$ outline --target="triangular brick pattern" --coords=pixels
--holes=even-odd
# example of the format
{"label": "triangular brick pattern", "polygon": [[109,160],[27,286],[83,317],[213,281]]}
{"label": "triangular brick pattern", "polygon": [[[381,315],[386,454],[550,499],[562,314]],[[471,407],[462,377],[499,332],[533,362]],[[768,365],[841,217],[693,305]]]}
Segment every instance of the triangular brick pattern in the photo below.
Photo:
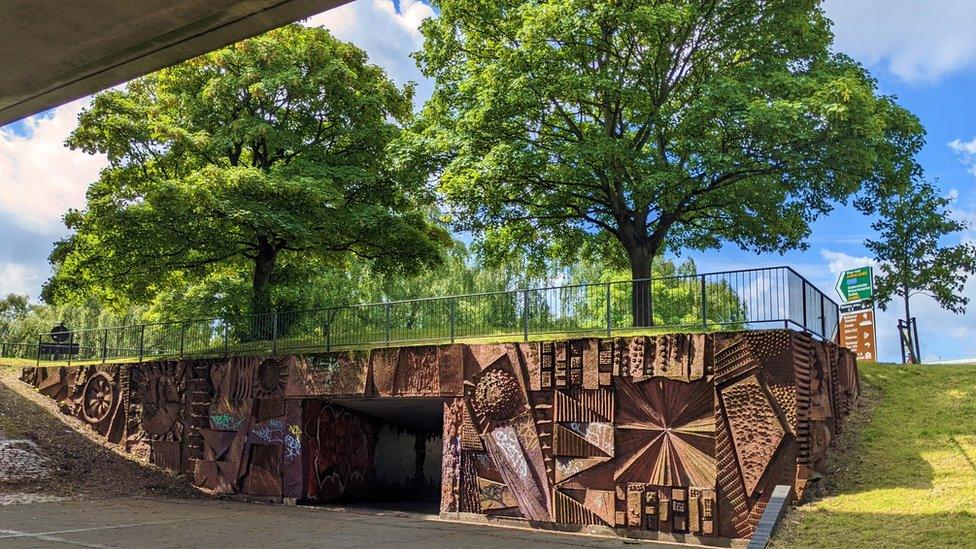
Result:
{"label": "triangular brick pattern", "polygon": [[754,495],[761,478],[784,437],[785,431],[764,389],[755,374],[721,388],[721,395],[739,465],[745,484],[746,492],[750,495]]}

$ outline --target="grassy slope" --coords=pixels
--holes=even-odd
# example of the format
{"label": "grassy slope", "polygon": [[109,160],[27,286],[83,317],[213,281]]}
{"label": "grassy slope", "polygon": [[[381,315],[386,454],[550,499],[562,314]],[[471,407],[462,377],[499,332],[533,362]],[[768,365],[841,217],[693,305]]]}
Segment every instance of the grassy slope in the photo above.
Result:
{"label": "grassy slope", "polygon": [[861,367],[867,404],[854,414],[848,430],[840,437],[838,450],[831,459],[825,497],[802,506],[790,513],[776,539],[775,547],[976,547],[976,366],[895,366],[874,364]]}

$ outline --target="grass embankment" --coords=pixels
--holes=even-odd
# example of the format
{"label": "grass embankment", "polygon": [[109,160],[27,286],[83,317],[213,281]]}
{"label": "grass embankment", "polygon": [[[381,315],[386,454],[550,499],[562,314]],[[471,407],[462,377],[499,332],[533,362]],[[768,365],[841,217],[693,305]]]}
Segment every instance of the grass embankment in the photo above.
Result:
{"label": "grass embankment", "polygon": [[976,365],[930,366],[870,365],[860,367],[865,399],[853,415],[830,458],[824,497],[801,506],[788,515],[775,539],[774,547],[822,548],[830,547],[976,547]]}

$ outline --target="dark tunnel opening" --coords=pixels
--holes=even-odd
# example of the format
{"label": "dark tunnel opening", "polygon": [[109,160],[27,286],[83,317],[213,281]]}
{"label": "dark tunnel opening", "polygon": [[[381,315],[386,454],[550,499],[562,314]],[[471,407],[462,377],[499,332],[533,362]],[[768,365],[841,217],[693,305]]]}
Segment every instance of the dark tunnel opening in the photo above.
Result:
{"label": "dark tunnel opening", "polygon": [[306,433],[313,435],[306,459],[307,496],[305,504],[336,504],[341,506],[426,514],[439,513],[443,442],[443,398],[359,398],[308,401],[305,412]]}

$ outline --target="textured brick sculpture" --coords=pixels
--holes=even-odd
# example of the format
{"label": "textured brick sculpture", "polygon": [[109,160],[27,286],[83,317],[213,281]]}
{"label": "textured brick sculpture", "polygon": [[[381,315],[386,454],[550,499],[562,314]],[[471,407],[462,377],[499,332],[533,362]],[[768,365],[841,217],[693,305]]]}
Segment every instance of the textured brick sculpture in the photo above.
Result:
{"label": "textured brick sculpture", "polygon": [[779,330],[731,333],[676,334],[497,345],[419,346],[305,356],[243,358],[24,370],[24,378],[111,441],[136,452],[146,452],[151,462],[171,469],[194,472],[196,484],[222,494],[315,501],[374,496],[377,492],[377,435],[386,423],[332,403],[336,399],[443,402],[443,436],[435,446],[442,452],[441,511],[447,516],[554,523],[629,535],[689,541],[750,537],[776,484],[790,484],[800,496],[823,467],[827,449],[858,397],[857,367],[851,352],[803,333]]}

